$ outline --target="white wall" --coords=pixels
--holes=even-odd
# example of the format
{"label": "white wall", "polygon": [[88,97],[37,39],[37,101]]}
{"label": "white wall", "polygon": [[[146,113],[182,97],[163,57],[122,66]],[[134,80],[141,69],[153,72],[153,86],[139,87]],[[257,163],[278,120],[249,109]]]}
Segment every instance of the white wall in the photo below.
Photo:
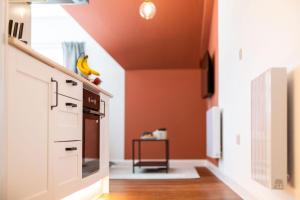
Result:
{"label": "white wall", "polygon": [[86,52],[89,56],[89,63],[91,67],[100,72],[102,81],[101,87],[114,95],[114,97],[111,101],[110,126],[110,152],[111,160],[120,160],[124,159],[124,122],[125,80],[125,73],[122,67],[97,43],[62,7],[56,5],[32,5],[32,47],[38,51],[51,58],[61,64],[63,63],[62,50],[62,41],[82,41],[86,43]]}
{"label": "white wall", "polygon": [[20,27],[20,23],[24,23],[23,35],[22,40],[24,40],[28,42],[29,45],[31,42],[31,7],[29,4],[25,3],[10,3],[9,6],[8,14],[8,18],[14,20],[14,22],[18,22]]}
{"label": "white wall", "polygon": [[7,4],[6,0],[2,1],[0,1],[0,199],[4,199],[5,195],[5,187],[4,189],[5,181],[5,170],[6,170],[5,166],[6,156],[5,157],[6,142],[5,121],[4,122],[5,116],[5,89],[4,91],[5,85],[5,53],[5,43],[4,39],[6,36],[6,8]]}
{"label": "white wall", "polygon": [[5,187],[6,169],[5,165],[6,161],[6,136],[5,105],[5,72],[5,53],[6,39],[5,39],[7,35],[6,30],[6,16],[7,2],[8,1],[4,0],[0,2],[0,199],[4,199],[5,195]]}
{"label": "white wall", "polygon": [[[219,53],[220,57],[219,64],[219,106],[224,109],[223,140],[223,146],[224,156],[220,163],[220,169],[223,173],[245,189],[256,198],[263,200],[275,200],[300,199],[300,105],[300,4],[300,0],[219,0]],[[284,191],[274,191],[267,189],[251,180],[251,126],[250,81],[270,67],[287,67],[289,72],[289,134],[292,139],[289,144],[290,147],[289,172],[293,178],[289,185]],[[239,49],[243,48],[243,59],[239,61]],[[236,136],[240,134],[240,146],[236,142]]]}

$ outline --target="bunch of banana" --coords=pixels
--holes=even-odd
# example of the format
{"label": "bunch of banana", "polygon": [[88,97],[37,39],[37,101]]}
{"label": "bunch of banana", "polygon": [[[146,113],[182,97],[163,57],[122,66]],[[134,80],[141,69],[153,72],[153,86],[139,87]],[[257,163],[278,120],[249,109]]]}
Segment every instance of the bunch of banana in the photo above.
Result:
{"label": "bunch of banana", "polygon": [[90,68],[88,64],[88,56],[80,56],[77,61],[77,67],[78,69],[84,77],[88,78],[88,76],[92,74],[98,76],[100,75],[100,73]]}

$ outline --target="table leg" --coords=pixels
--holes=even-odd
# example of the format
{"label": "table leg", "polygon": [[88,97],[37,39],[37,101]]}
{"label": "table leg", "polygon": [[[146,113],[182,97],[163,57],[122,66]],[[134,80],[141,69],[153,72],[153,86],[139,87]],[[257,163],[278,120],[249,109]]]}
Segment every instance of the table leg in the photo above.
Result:
{"label": "table leg", "polygon": [[[141,163],[141,141],[139,141],[138,144],[138,155],[139,163]],[[141,165],[138,166],[141,168]]]}
{"label": "table leg", "polygon": [[136,142],[132,141],[132,160],[133,166],[132,164],[133,170],[132,168],[134,174],[135,172],[135,143]]}
{"label": "table leg", "polygon": [[166,160],[167,166],[166,167],[166,171],[168,174],[169,168],[169,141],[168,140],[164,141],[167,143],[165,143],[166,149]]}

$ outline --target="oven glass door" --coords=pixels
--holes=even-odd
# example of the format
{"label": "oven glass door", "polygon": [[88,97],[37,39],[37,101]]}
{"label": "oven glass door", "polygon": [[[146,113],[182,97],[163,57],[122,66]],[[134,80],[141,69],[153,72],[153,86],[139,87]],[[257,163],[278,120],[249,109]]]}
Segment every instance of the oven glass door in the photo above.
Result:
{"label": "oven glass door", "polygon": [[82,154],[83,158],[83,167],[82,165],[83,170],[82,174],[83,178],[95,173],[99,171],[100,165],[100,117],[98,116],[93,114],[83,113],[83,150]]}

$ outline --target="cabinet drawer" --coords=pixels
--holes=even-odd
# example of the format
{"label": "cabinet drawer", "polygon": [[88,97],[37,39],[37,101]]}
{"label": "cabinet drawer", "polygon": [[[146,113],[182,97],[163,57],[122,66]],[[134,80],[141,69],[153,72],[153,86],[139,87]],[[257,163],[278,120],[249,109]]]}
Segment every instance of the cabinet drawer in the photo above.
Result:
{"label": "cabinet drawer", "polygon": [[[58,93],[62,95],[70,97],[81,101],[82,100],[83,92],[83,86],[82,82],[78,81],[78,80],[71,77],[67,75],[60,72],[58,72],[54,74],[53,78],[56,82],[57,80],[58,88]],[[56,88],[54,88],[53,91],[56,92]]]}
{"label": "cabinet drawer", "polygon": [[54,108],[53,107],[54,117],[54,125],[53,123],[54,129],[53,133],[54,135],[54,141],[61,141],[82,140],[82,102],[77,100],[60,95],[58,95],[58,106]]}
{"label": "cabinet drawer", "polygon": [[55,199],[59,199],[71,193],[76,191],[80,186],[82,174],[82,142],[78,141],[79,142],[62,142],[54,143],[54,171],[55,195]]}

